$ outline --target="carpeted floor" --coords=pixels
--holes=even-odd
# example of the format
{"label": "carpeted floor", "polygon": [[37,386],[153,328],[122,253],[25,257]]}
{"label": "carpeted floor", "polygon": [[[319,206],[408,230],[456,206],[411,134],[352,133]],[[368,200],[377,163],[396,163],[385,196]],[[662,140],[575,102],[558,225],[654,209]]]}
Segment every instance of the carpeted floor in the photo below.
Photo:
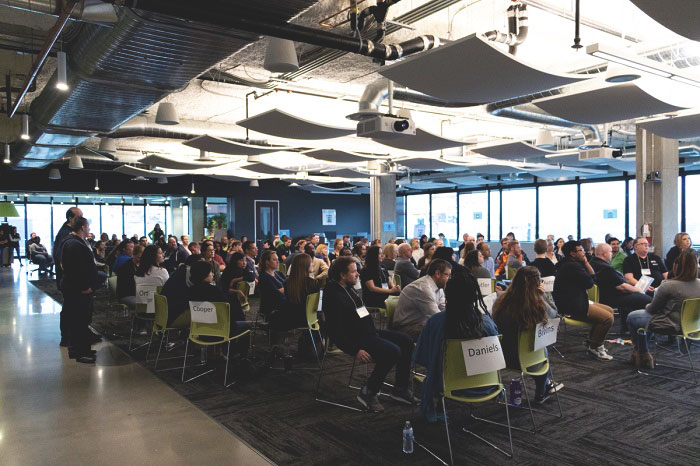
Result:
{"label": "carpeted floor", "polygon": [[[502,447],[507,447],[508,437],[506,428],[478,422],[470,423],[468,409],[453,403],[447,403],[456,464],[515,465],[601,465],[605,464],[654,465],[694,465],[700,463],[700,427],[696,418],[700,404],[700,388],[688,384],[638,375],[627,362],[631,350],[629,345],[608,344],[616,360],[609,362],[599,362],[586,357],[581,340],[582,332],[573,330],[568,335],[560,331],[558,347],[565,355],[564,359],[552,351],[550,356],[555,377],[566,386],[560,393],[564,417],[560,419],[540,415],[536,418],[543,428],[536,434],[513,430],[515,456],[512,461],[460,430],[460,425],[469,424],[481,435]],[[246,373],[237,384],[228,389],[223,389],[223,363],[219,362],[217,371],[186,384],[180,383],[180,370],[157,372],[157,376],[179,393],[276,463],[282,465],[413,465],[440,464],[418,446],[412,455],[403,455],[401,433],[405,420],[411,420],[417,441],[429,447],[444,459],[449,459],[443,423],[428,424],[408,406],[382,398],[386,411],[382,414],[360,413],[316,402],[313,397],[318,372],[312,361],[296,362],[292,372],[260,369],[256,375]],[[356,392],[346,387],[352,359],[344,355],[329,355],[321,388],[323,397],[354,406]],[[475,414],[499,421],[505,421],[504,407],[488,403],[478,407]],[[100,291],[93,326],[103,330],[107,293]],[[527,411],[510,409],[513,426],[532,428]],[[51,280],[31,282],[60,302],[60,296]],[[556,401],[552,398],[542,409],[550,413],[556,413]],[[683,364],[688,361],[664,354],[661,360]],[[116,326],[117,333],[128,336],[128,324],[122,323]],[[685,376],[689,374],[657,368],[656,373]],[[133,357],[143,364],[145,349],[134,352]],[[162,362],[159,369],[181,364],[180,360]],[[118,337],[112,341],[125,350],[127,340]],[[356,383],[361,384],[364,371],[356,369]],[[516,375],[504,370],[504,382]],[[181,348],[167,355],[182,355]],[[274,367],[282,368],[282,361],[276,361]],[[256,352],[263,360],[265,352]]]}

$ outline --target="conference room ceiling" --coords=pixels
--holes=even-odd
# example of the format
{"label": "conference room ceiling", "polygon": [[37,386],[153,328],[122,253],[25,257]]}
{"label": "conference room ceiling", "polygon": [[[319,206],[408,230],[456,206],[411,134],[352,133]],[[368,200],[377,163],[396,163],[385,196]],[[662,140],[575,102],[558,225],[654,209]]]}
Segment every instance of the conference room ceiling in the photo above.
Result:
{"label": "conference room ceiling", "polygon": [[[449,182],[454,186],[475,187],[475,182],[512,184],[531,180],[539,173],[544,179],[619,175],[630,163],[607,163],[604,159],[584,165],[592,172],[552,163],[549,154],[568,153],[587,142],[578,127],[552,124],[544,118],[537,122],[494,115],[481,104],[465,107],[439,106],[394,99],[394,109],[409,111],[422,134],[429,133],[437,137],[419,147],[427,149],[439,138],[450,143],[437,144],[435,150],[413,151],[408,138],[386,143],[338,131],[325,137],[324,128],[353,128],[356,123],[345,117],[358,111],[358,103],[367,85],[381,78],[382,66],[368,57],[300,43],[295,44],[300,66],[299,72],[271,73],[263,68],[267,41],[258,40],[231,54],[177,92],[170,93],[160,101],[174,104],[181,120],[205,127],[187,138],[161,137],[154,131],[117,138],[116,160],[144,169],[156,167],[137,162],[150,154],[159,156],[145,160],[153,164],[165,157],[196,162],[202,146],[183,144],[194,137],[208,135],[242,142],[249,137],[251,144],[282,146],[289,149],[246,162],[246,154],[209,152],[217,162],[242,162],[224,165],[217,175],[234,177],[254,173],[269,177],[260,164],[277,167],[281,179],[292,181],[307,172],[341,169],[369,175],[367,163],[389,162],[383,173],[396,173],[400,179],[410,173],[417,189],[429,189],[434,178],[436,190]],[[533,74],[569,75],[575,73],[605,73],[608,62],[584,52],[587,44],[606,44],[633,56],[646,57],[683,70],[686,76],[700,76],[700,44],[677,34],[645,14],[630,1],[587,0],[582,11],[581,40],[584,49],[572,49],[574,30],[572,2],[525,0],[529,17],[529,34],[514,57],[507,54],[508,46],[490,42],[487,48],[500,50],[504,62],[533,69]],[[387,45],[431,33],[444,41],[438,50],[422,52],[402,62],[419,62],[422,58],[446,50],[455,41],[492,30],[507,31],[506,9],[511,0],[474,0],[452,1],[404,0],[392,6],[388,18],[400,20],[402,26],[390,25],[390,32],[384,40]],[[55,18],[0,5],[0,45],[37,49]],[[620,121],[609,121],[604,112],[596,113],[596,107],[564,114],[593,122],[611,146],[633,147],[635,120],[666,119],[665,112],[678,107],[660,105],[661,113],[642,115]],[[345,17],[353,0],[306,2],[310,5],[290,22],[348,36],[352,35]],[[495,161],[477,153],[479,148],[511,144],[528,148],[535,144],[540,130],[549,130],[555,143],[540,151],[511,152]],[[548,104],[582,92],[593,80],[565,87],[560,95],[540,96],[542,110],[530,104],[535,98],[516,103],[515,109],[535,110],[546,117]],[[50,57],[39,74],[36,91],[28,94],[19,110],[24,113],[44,88],[56,69],[56,60]],[[2,50],[1,72],[29,72],[29,56]],[[266,114],[286,115],[309,124],[293,130],[281,120],[241,126],[243,120],[256,122]],[[680,145],[690,145],[698,136],[686,122],[677,132],[668,121],[663,126],[669,134],[683,134],[689,141]],[[4,139],[12,141],[18,136],[18,125],[2,116],[0,123]],[[98,150],[99,139],[93,136],[82,144],[86,149]],[[141,113],[152,120],[158,108],[158,102]],[[333,151],[359,155],[334,161]],[[357,1],[359,9],[374,4],[375,0]],[[478,63],[480,57],[467,56],[463,63]],[[313,150],[325,151],[325,157],[313,158]],[[548,92],[547,87],[527,86],[523,88]],[[460,72],[477,74],[484,70],[467,68]],[[662,85],[679,86],[669,79],[660,79]],[[388,112],[388,100],[383,101],[379,111]],[[362,37],[374,37],[374,26]],[[525,170],[522,163],[541,165]],[[63,159],[53,163],[60,168],[67,161]],[[164,128],[178,133],[178,126]],[[476,80],[488,84],[488,76]],[[494,96],[505,95],[492,88]]]}

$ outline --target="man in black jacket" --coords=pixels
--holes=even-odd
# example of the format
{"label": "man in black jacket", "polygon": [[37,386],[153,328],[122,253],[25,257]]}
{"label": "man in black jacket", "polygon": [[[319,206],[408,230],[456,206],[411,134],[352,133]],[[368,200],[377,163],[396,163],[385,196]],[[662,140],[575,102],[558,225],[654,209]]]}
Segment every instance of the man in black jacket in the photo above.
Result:
{"label": "man in black jacket", "polygon": [[[81,218],[83,214],[79,208],[75,207],[71,207],[66,212],[66,221],[59,230],[54,240],[52,254],[55,265],[55,271],[57,287],[60,290],[62,286],[62,281],[63,271],[61,265],[62,251],[63,243],[71,233],[73,224],[77,218]],[[66,316],[66,314],[62,308],[60,315],[60,323],[61,339],[60,346],[69,346],[70,342],[70,336]]]}
{"label": "man in black jacket", "polygon": [[91,349],[92,333],[88,327],[92,320],[93,301],[94,291],[98,285],[98,278],[93,253],[85,240],[89,232],[89,221],[81,216],[74,220],[71,233],[63,242],[61,259],[63,271],[62,289],[64,297],[63,312],[67,313],[68,324],[70,336],[69,356],[83,363],[95,363],[95,353]]}
{"label": "man in black jacket", "polygon": [[182,264],[184,264],[189,255],[181,245],[177,243],[177,238],[171,235],[168,239],[167,247],[164,253],[164,266],[170,275]]}
{"label": "man in black jacket", "polygon": [[365,363],[376,362],[375,368],[357,397],[358,401],[367,409],[371,411],[380,412],[384,410],[377,397],[386,376],[394,365],[396,365],[395,387],[390,396],[395,400],[410,404],[414,399],[408,388],[410,367],[413,345],[409,336],[400,332],[385,330],[376,330],[372,318],[361,299],[355,292],[354,287],[358,279],[358,274],[355,261],[350,257],[338,257],[330,270],[331,281],[324,287],[322,308],[327,321],[329,336],[339,349]]}

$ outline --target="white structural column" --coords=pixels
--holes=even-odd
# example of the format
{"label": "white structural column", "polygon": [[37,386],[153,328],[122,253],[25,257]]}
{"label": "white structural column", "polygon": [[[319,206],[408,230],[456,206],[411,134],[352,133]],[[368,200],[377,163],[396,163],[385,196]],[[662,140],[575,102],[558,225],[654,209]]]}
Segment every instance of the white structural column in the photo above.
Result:
{"label": "white structural column", "polygon": [[204,210],[204,197],[192,197],[190,202],[191,234],[191,241],[198,241],[205,233],[205,222],[206,222]]}
{"label": "white structural column", "polygon": [[[396,215],[396,179],[395,175],[380,175],[378,176],[372,176],[370,180],[370,203],[371,239],[380,239],[384,245],[391,238],[397,236]],[[386,232],[384,226],[393,227],[393,231],[389,228]]]}
{"label": "white structural column", "polygon": [[673,245],[673,239],[678,230],[679,221],[678,214],[678,188],[679,162],[678,141],[657,136],[641,128],[637,128],[636,137],[636,170],[637,192],[637,215],[635,236],[642,235],[644,225],[648,224],[651,228],[651,244],[656,254],[662,257]]}

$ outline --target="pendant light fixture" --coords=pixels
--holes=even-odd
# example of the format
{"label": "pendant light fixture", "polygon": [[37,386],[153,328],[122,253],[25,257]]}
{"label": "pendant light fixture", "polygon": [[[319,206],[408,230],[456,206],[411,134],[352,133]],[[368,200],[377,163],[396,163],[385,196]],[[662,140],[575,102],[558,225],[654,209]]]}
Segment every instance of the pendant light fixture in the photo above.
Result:
{"label": "pendant light fixture", "polygon": [[249,182],[249,187],[259,187],[259,181],[254,179]]}
{"label": "pendant light fixture", "polygon": [[67,91],[69,88],[67,78],[67,66],[66,53],[60,50],[57,54],[57,74],[56,89],[63,91]]}
{"label": "pendant light fixture", "polygon": [[11,155],[10,151],[10,147],[9,143],[6,143],[5,145],[5,149],[3,163],[8,164],[12,163],[11,162],[11,160],[10,155]]}
{"label": "pendant light fixture", "polygon": [[48,178],[51,180],[59,180],[61,179],[61,175],[60,171],[56,168],[51,168],[53,169],[50,169]]}
{"label": "pendant light fixture", "polygon": [[98,150],[101,152],[113,153],[117,151],[115,139],[110,138],[101,138],[100,141]]}
{"label": "pendant light fixture", "polygon": [[75,155],[71,156],[69,162],[69,169],[77,170],[78,169],[84,169],[81,157],[79,155],[75,154]]}
{"label": "pendant light fixture", "polygon": [[164,125],[176,125],[180,123],[177,111],[175,106],[173,103],[165,102],[161,102],[158,107],[156,117],[156,123]]}
{"label": "pendant light fixture", "polygon": [[22,132],[20,137],[24,140],[28,140],[30,139],[29,130],[29,115],[27,114],[23,114],[22,117]]}
{"label": "pendant light fixture", "polygon": [[299,64],[294,42],[289,40],[272,37],[268,37],[264,63],[264,69],[277,73],[293,72],[299,70]]}
{"label": "pendant light fixture", "polygon": [[157,184],[167,184],[168,182],[167,177],[158,177],[157,180]]}
{"label": "pendant light fixture", "polygon": [[99,191],[100,189],[98,182],[98,178],[96,177],[95,181],[95,185],[94,189],[95,191]]}
{"label": "pendant light fixture", "polygon": [[195,186],[194,182],[192,182],[191,189],[190,193],[193,194],[195,194],[196,190],[195,192]]}

